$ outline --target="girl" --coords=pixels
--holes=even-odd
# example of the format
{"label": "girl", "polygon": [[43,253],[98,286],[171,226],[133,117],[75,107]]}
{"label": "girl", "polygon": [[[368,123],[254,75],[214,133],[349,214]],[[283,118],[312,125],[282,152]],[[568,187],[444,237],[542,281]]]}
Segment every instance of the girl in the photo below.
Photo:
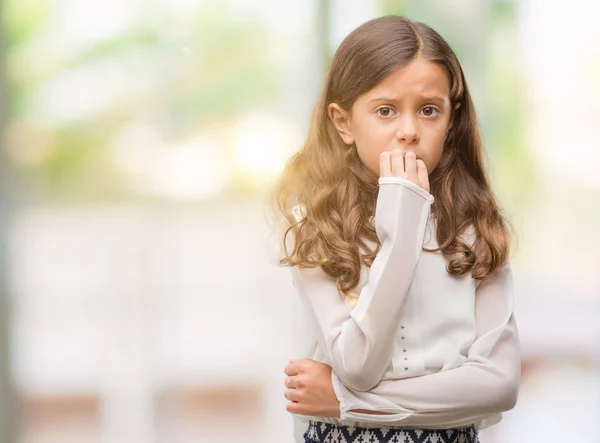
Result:
{"label": "girl", "polygon": [[335,53],[322,95],[314,112],[308,138],[302,149],[290,159],[272,194],[274,208],[281,213],[284,224],[282,263],[291,267],[294,283],[307,315],[307,335],[312,346],[305,359],[293,361],[285,368],[287,411],[308,420],[305,443],[344,442],[478,442],[477,430],[498,422],[501,413],[515,406],[520,376],[518,337],[513,310],[512,276],[508,261],[510,240],[508,226],[499,209],[484,168],[483,151],[473,105],[459,61],[447,43],[433,29],[402,17],[390,16],[369,21],[348,35]]}

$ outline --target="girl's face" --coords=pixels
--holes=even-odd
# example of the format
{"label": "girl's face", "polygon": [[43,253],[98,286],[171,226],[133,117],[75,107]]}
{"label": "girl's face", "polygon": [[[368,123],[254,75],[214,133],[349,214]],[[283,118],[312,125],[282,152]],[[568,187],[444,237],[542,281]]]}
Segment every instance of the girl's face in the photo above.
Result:
{"label": "girl's face", "polygon": [[411,151],[415,153],[417,158],[423,160],[430,174],[438,164],[443,152],[444,142],[451,125],[452,110],[449,96],[450,88],[448,75],[442,67],[419,57],[390,75],[372,89],[358,97],[349,112],[345,110],[335,103],[330,104],[328,110],[330,118],[343,141],[349,145],[355,143],[360,159],[370,171],[379,176],[380,153],[400,149],[403,153]]}

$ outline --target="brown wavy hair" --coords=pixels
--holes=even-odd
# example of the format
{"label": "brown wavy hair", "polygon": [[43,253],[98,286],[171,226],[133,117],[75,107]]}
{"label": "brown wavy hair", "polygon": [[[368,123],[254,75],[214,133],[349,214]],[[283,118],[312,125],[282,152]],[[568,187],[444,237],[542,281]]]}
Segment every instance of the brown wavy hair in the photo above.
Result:
{"label": "brown wavy hair", "polygon": [[[341,293],[348,294],[359,284],[361,265],[370,267],[380,247],[372,220],[375,210],[379,179],[361,163],[355,145],[345,145],[328,117],[328,105],[334,102],[349,111],[356,99],[374,87],[389,75],[419,56],[444,68],[450,79],[450,99],[453,107],[452,124],[439,164],[430,175],[431,193],[436,197],[431,211],[437,222],[437,240],[440,248],[426,251],[441,251],[448,260],[447,271],[453,275],[471,274],[474,279],[484,279],[508,261],[510,245],[509,224],[502,214],[489,182],[484,165],[482,141],[479,133],[475,111],[459,61],[445,40],[435,31],[426,25],[398,16],[386,16],[369,21],[350,33],[340,45],[333,58],[324,87],[313,113],[306,142],[300,150],[288,160],[284,170],[271,192],[271,206],[286,225],[283,240],[285,257],[280,259],[280,264],[306,268],[321,267],[326,274],[335,279]],[[295,217],[291,209],[298,204],[304,209],[299,218]],[[289,247],[288,236],[291,232],[294,240]],[[376,245],[375,251],[369,247],[368,241]]]}

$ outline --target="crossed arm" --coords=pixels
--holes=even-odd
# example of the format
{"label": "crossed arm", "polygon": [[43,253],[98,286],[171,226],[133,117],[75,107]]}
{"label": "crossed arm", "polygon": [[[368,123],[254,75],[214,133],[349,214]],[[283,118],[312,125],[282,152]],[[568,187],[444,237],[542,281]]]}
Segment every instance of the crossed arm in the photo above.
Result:
{"label": "crossed arm", "polygon": [[360,391],[348,386],[339,376],[326,365],[307,359],[291,362],[286,368],[286,397],[290,402],[287,406],[288,411],[302,415],[339,417],[339,419],[401,426],[430,427],[456,427],[465,426],[513,408],[516,402],[520,379],[520,361],[518,335],[513,306],[513,286],[511,268],[507,265],[479,284],[477,289],[475,311],[477,330],[477,337],[470,348],[467,360],[461,367],[423,376],[396,380],[386,380],[365,391]]}

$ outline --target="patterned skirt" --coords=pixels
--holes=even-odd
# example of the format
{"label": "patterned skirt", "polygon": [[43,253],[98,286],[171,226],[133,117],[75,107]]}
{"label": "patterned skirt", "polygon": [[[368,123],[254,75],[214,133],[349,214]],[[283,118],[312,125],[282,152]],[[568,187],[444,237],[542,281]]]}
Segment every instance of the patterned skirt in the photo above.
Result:
{"label": "patterned skirt", "polygon": [[335,425],[310,420],[304,436],[304,443],[479,443],[478,432],[474,426],[463,428],[443,430],[425,429],[409,429],[367,428]]}

